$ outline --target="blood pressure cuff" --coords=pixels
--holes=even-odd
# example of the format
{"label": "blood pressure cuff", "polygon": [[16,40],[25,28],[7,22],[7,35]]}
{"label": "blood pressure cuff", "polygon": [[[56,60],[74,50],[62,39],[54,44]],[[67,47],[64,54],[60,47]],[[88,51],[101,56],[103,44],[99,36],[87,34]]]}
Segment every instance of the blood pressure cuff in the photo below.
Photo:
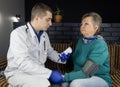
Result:
{"label": "blood pressure cuff", "polygon": [[84,73],[85,73],[87,77],[89,77],[93,76],[96,71],[98,70],[99,66],[99,65],[95,63],[91,60],[88,60],[82,69]]}

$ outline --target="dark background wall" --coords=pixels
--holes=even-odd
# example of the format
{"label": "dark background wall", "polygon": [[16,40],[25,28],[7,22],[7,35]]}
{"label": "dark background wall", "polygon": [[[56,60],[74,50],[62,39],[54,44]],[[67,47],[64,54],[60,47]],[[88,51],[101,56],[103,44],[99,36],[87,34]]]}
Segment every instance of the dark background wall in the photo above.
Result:
{"label": "dark background wall", "polygon": [[[50,39],[51,43],[64,43],[77,42],[78,40],[82,35],[80,33],[80,23],[53,23],[53,24],[47,31],[48,34]],[[120,44],[120,23],[103,23],[101,29],[101,34],[104,38],[107,43],[110,44],[116,44],[114,43],[119,44]],[[26,24],[23,22],[14,22],[13,24],[13,28],[19,27],[21,25]]]}
{"label": "dark background wall", "polygon": [[28,21],[30,20],[30,17],[31,9],[36,2],[42,2],[48,5],[54,10],[55,10],[57,4],[61,9],[62,9],[64,14],[63,19],[62,23],[63,22],[66,22],[79,23],[83,14],[87,12],[94,11],[98,13],[102,16],[104,24],[105,23],[120,23],[120,10],[119,12],[120,4],[117,2],[120,0],[25,0],[25,20]]}

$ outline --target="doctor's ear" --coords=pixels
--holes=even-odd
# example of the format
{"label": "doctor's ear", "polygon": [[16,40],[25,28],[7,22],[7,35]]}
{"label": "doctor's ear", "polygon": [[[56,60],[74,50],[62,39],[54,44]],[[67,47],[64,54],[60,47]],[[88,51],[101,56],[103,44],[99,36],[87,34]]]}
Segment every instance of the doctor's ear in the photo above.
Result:
{"label": "doctor's ear", "polygon": [[39,20],[41,17],[42,16],[36,15],[35,15],[34,19],[37,20]]}
{"label": "doctor's ear", "polygon": [[35,16],[35,20],[39,20],[39,17],[37,16]]}

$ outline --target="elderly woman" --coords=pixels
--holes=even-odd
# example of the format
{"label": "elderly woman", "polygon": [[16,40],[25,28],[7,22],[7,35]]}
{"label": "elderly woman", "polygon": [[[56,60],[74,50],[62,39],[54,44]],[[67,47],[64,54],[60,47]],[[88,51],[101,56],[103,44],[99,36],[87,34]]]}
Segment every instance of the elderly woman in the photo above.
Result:
{"label": "elderly woman", "polygon": [[85,13],[87,14],[83,15],[81,23],[80,31],[83,36],[84,37],[79,39],[74,53],[73,54],[74,71],[69,73],[65,73],[64,77],[66,81],[70,81],[70,87],[111,87],[112,82],[111,80],[110,73],[109,56],[108,49],[107,45],[102,36],[99,35],[100,28],[102,21],[102,19],[100,15],[94,12],[89,12],[91,13]]}

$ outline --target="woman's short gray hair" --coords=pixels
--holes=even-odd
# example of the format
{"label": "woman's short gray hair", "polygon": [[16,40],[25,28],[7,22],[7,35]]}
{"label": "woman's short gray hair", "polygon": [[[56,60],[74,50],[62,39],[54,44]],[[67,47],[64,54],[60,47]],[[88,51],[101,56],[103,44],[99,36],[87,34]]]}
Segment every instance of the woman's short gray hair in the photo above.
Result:
{"label": "woman's short gray hair", "polygon": [[102,22],[102,18],[98,13],[94,12],[91,12],[87,13],[82,16],[82,20],[87,17],[92,17],[93,21],[95,25],[98,25],[98,31],[97,29],[96,34],[100,34],[99,33]]}

